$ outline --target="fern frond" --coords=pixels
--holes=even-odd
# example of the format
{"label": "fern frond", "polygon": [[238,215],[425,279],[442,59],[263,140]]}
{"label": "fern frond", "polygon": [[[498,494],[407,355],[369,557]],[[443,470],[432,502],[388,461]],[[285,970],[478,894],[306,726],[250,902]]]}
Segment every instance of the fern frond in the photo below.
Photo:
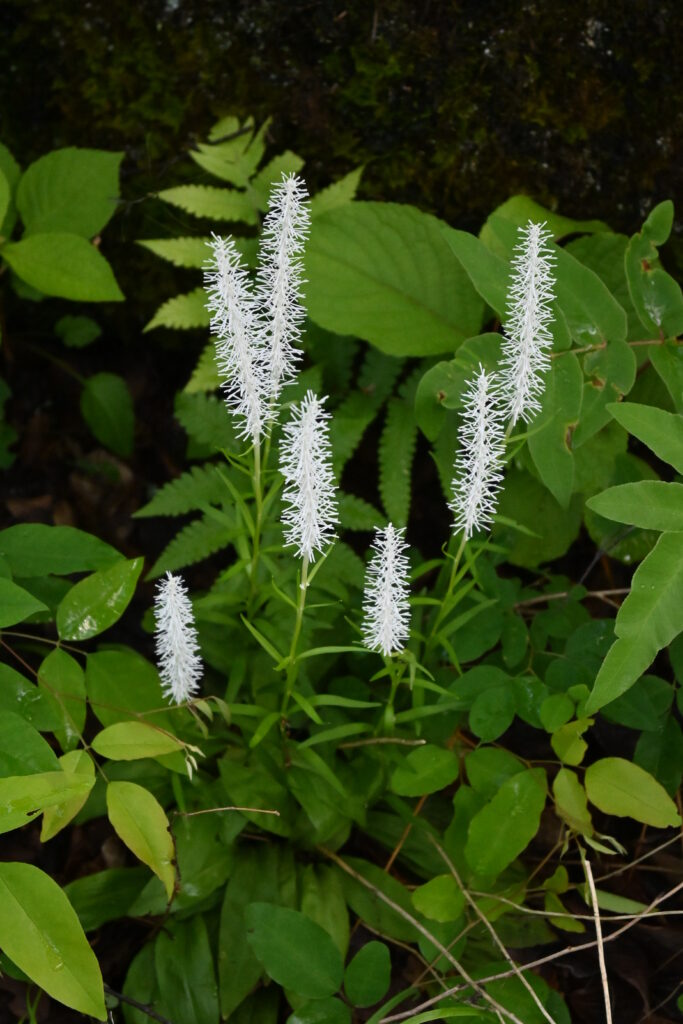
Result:
{"label": "fern frond", "polygon": [[194,466],[187,472],[163,485],[147,504],[134,513],[135,519],[155,516],[176,516],[200,509],[207,504],[220,504],[229,496],[217,465],[208,463]]}
{"label": "fern frond", "polygon": [[190,523],[180,530],[163,551],[148,574],[147,579],[153,579],[168,571],[173,571],[203,560],[231,543],[236,534],[236,528],[231,528],[209,517],[205,516]]}
{"label": "fern frond", "polygon": [[340,520],[342,528],[352,531],[371,531],[378,527],[386,526],[385,516],[372,505],[363,499],[352,494],[341,492],[339,496],[339,502]]}
{"label": "fern frond", "polygon": [[158,198],[185,211],[193,216],[207,218],[212,220],[237,221],[252,225],[257,223],[256,210],[246,193],[236,191],[228,188],[202,185],[183,185],[158,192]]}
{"label": "fern frond", "polygon": [[206,294],[203,288],[199,287],[188,293],[175,296],[165,301],[157,310],[153,317],[145,326],[143,331],[147,332],[158,327],[165,327],[173,329],[190,329],[198,327],[208,327],[210,319],[208,310],[206,308]]}
{"label": "fern frond", "polygon": [[221,381],[215,359],[215,345],[212,340],[203,350],[192,374],[184,389],[185,393],[190,394],[216,391],[220,385]]}
{"label": "fern frond", "polygon": [[228,449],[234,451],[240,450],[244,446],[236,438],[228,415],[224,403],[214,396],[199,393],[195,394],[180,392],[176,397],[174,413],[177,418],[192,440],[215,449]]}
{"label": "fern frond", "polygon": [[386,418],[379,445],[379,489],[385,511],[388,517],[393,523],[403,526],[407,522],[410,508],[411,486],[411,468],[417,440],[417,425],[414,418],[412,404],[399,398],[393,398],[389,401]]}

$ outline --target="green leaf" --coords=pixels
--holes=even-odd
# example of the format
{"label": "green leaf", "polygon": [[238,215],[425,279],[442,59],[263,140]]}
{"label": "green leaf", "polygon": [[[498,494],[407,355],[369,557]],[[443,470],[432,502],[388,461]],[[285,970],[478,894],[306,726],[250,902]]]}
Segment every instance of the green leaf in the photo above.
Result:
{"label": "green leaf", "polygon": [[0,167],[0,225],[4,222],[7,216],[11,203],[12,197],[10,185],[5,175]]}
{"label": "green leaf", "polygon": [[229,546],[236,534],[236,530],[207,516],[189,523],[170,541],[148,573],[146,579],[156,578],[167,571],[174,571],[207,558],[215,552]]}
{"label": "green leaf", "polygon": [[493,741],[503,734],[509,727],[514,719],[516,706],[514,693],[510,686],[502,686],[488,689],[477,695],[472,705],[469,716],[469,726],[474,735],[485,742]]}
{"label": "green leaf", "polygon": [[574,702],[564,693],[556,693],[545,698],[539,708],[539,717],[544,729],[551,734],[570,720],[574,712]]}
{"label": "green leaf", "polygon": [[670,394],[675,408],[678,413],[683,413],[683,346],[674,341],[669,343],[650,347],[650,359],[654,368],[666,387]]}
{"label": "green leaf", "polygon": [[46,808],[66,803],[83,795],[87,795],[92,787],[93,778],[83,775],[69,775],[62,771],[20,776],[12,776],[0,779],[0,834],[21,827],[32,820],[35,816]]}
{"label": "green leaf", "polygon": [[23,281],[46,295],[87,302],[121,301],[125,298],[119,288],[109,264],[96,247],[76,234],[58,233],[50,234],[38,233],[3,246],[2,256],[12,269]]}
{"label": "green leaf", "polygon": [[[109,921],[126,916],[126,912],[149,879],[149,872],[144,866],[131,868],[109,868],[77,879],[67,884],[64,890],[78,916],[82,926],[86,932],[97,929]],[[73,757],[75,751],[63,757]]]}
{"label": "green leaf", "polygon": [[631,583],[631,591],[619,609],[615,622],[615,632],[618,638],[609,651],[600,668],[585,709],[587,714],[593,713],[628,690],[651,664],[659,650],[667,646],[683,629],[683,533],[663,533],[653,549],[636,570]]}
{"label": "green leaf", "polygon": [[347,998],[353,1006],[364,1007],[373,1005],[385,996],[391,980],[391,960],[389,950],[383,942],[369,941],[357,952],[347,967],[344,976],[344,987]]}
{"label": "green leaf", "polygon": [[[375,893],[356,879],[345,872],[340,876],[348,904],[357,916],[383,935],[403,941],[414,942],[417,937],[415,927],[378,897]],[[404,886],[380,867],[362,859],[346,857],[346,863],[378,890],[411,915],[415,916],[409,893]]]}
{"label": "green leaf", "polygon": [[158,198],[195,216],[207,218],[213,221],[217,220],[239,222],[253,225],[257,223],[256,209],[246,194],[228,188],[200,185],[185,185],[164,190],[158,193]]}
{"label": "green leaf", "polygon": [[83,669],[71,655],[59,648],[55,648],[42,662],[38,671],[38,679],[39,685],[59,724],[55,726],[54,731],[62,750],[67,751],[77,746],[80,741],[86,718],[86,695]]}
{"label": "green leaf", "polygon": [[583,374],[577,357],[569,352],[552,360],[550,372],[546,376],[546,384],[540,413],[536,416],[528,441],[530,454],[543,482],[563,508],[567,508],[574,488],[574,459],[571,447],[571,431],[578,421],[581,408],[583,391]]}
{"label": "green leaf", "polygon": [[71,147],[52,151],[31,164],[24,173],[17,188],[16,203],[27,234],[65,232],[76,234],[88,239],[98,234],[110,219],[116,208],[119,190],[119,169],[123,154],[93,149]]}
{"label": "green leaf", "polygon": [[38,731],[21,716],[10,711],[4,711],[0,720],[0,776],[18,776],[44,772],[56,772],[60,770],[59,762],[54,752]]}
{"label": "green leaf", "polygon": [[9,666],[0,663],[0,710],[19,714],[28,722],[40,731],[51,731],[58,726],[59,720],[54,713],[43,691]]}
{"label": "green leaf", "polygon": [[321,926],[330,936],[339,950],[343,959],[346,955],[350,937],[349,914],[339,874],[330,865],[310,864],[304,868],[301,878],[301,897],[299,909],[309,918]]}
{"label": "green leaf", "polygon": [[386,525],[386,518],[373,506],[363,499],[349,493],[339,492],[339,507],[340,521],[343,528],[352,531],[372,531],[376,527],[382,527]]}
{"label": "green leaf", "polygon": [[68,526],[50,526],[42,524],[20,524],[0,531],[0,553],[9,563],[13,576],[34,578],[51,574],[60,575],[102,569],[120,560],[121,556],[114,548],[92,535]]}
{"label": "green leaf", "polygon": [[311,200],[311,212],[314,217],[318,216],[351,201],[355,198],[362,174],[364,170],[364,165],[360,165],[344,176],[314,195]]}
{"label": "green leaf", "polygon": [[[432,440],[436,439],[444,424],[447,410],[457,410],[462,408],[462,396],[466,385],[478,370],[480,363],[487,371],[494,372],[501,357],[501,335],[489,332],[469,339],[462,344],[453,360],[440,362],[427,371],[419,381],[415,398],[415,417],[424,434]],[[449,450],[449,473],[452,467],[452,454]]]}
{"label": "green leaf", "polygon": [[489,799],[494,796],[502,784],[510,777],[524,770],[524,765],[513,754],[501,748],[493,747],[480,747],[468,753],[465,762],[465,767],[469,781],[474,790]]}
{"label": "green leaf", "polygon": [[113,724],[100,731],[91,741],[92,748],[101,756],[114,760],[134,760],[148,757],[152,758],[182,750],[184,745],[173,736],[151,725],[141,722],[129,720]]}
{"label": "green leaf", "polygon": [[245,442],[240,442],[234,431],[231,418],[223,401],[215,396],[195,393],[179,392],[176,397],[174,405],[175,416],[193,441],[206,446],[214,450],[223,448],[234,451],[239,451]]}
{"label": "green leaf", "polygon": [[586,769],[585,782],[588,799],[603,812],[615,816],[628,817],[657,828],[676,827],[682,824],[676,806],[664,789],[650,774],[636,764],[619,757],[608,757],[596,761]]}
{"label": "green leaf", "polygon": [[546,797],[546,778],[544,770],[536,768],[517,773],[503,782],[493,799],[474,815],[470,823],[465,850],[465,856],[475,874],[496,877],[525,849],[537,832]]}
{"label": "green leaf", "polygon": [[138,240],[137,244],[142,246],[161,258],[167,260],[175,266],[199,269],[204,267],[211,255],[208,238],[194,237],[189,236],[176,238]]}
{"label": "green leaf", "polygon": [[280,183],[282,177],[297,173],[304,167],[304,160],[289,149],[272,158],[251,180],[249,184],[249,192],[256,196],[259,209],[264,212],[268,209],[270,194],[274,186]]}
{"label": "green leaf", "polygon": [[[508,559],[512,564],[532,568],[544,562],[554,560],[565,553],[578,534],[580,528],[582,503],[575,494],[567,509],[563,509],[545,487],[528,473],[511,468],[506,474],[505,486],[499,503],[498,521],[494,524],[493,535],[496,541],[508,550]],[[507,523],[514,523],[523,529],[517,529]]]}
{"label": "green leaf", "polygon": [[207,296],[205,291],[201,286],[188,293],[175,296],[164,302],[157,310],[153,317],[144,327],[143,333],[159,327],[182,330],[196,328],[208,328],[210,321],[210,316],[206,306]]}
{"label": "green leaf", "polygon": [[106,796],[108,817],[119,838],[143,863],[147,865],[162,882],[169,900],[173,894],[175,884],[174,853],[173,843],[169,830],[169,822],[163,809],[154,796],[145,788],[135,783],[124,781],[108,783]]}
{"label": "green leaf", "polygon": [[[89,794],[87,792],[55,807],[47,807],[43,814],[43,820],[40,837],[41,842],[45,843],[70,823],[86,803]],[[59,764],[62,770],[68,775],[91,778],[94,786],[95,778],[95,766],[93,760],[85,750],[73,750],[62,755],[59,759]]]}
{"label": "green leaf", "polygon": [[87,380],[81,394],[80,405],[82,414],[96,439],[116,454],[128,458],[133,451],[134,415],[132,398],[125,380],[116,374],[103,372],[94,375]]}
{"label": "green leaf", "polygon": [[[261,126],[255,134],[250,131],[222,141],[215,141],[210,145],[199,143],[196,148],[190,151],[191,158],[208,173],[241,187],[245,187],[262,159],[265,149],[265,134],[270,124],[269,118]],[[231,127],[221,130],[216,137],[212,132],[211,138],[222,138],[226,135],[232,135],[239,130]],[[243,127],[253,128],[253,122],[249,118]]]}
{"label": "green leaf", "polygon": [[443,874],[433,878],[413,891],[411,898],[416,910],[430,920],[441,922],[456,921],[462,914],[465,907],[465,896],[452,875]]}
{"label": "green leaf", "polygon": [[669,199],[653,209],[644,223],[643,228],[630,239],[625,256],[625,268],[631,299],[643,325],[650,331],[653,338],[658,338],[661,330],[667,336],[675,336],[683,330],[683,295],[677,282],[660,267],[658,249],[668,239],[673,223],[673,205]]}
{"label": "green leaf", "polygon": [[67,347],[76,348],[84,348],[101,336],[102,330],[98,324],[91,318],[86,316],[78,316],[66,315],[57,321],[54,328],[55,333]]}
{"label": "green leaf", "polygon": [[634,403],[613,403],[606,408],[617,422],[646,445],[663,461],[670,463],[679,474],[683,475],[683,415],[670,413],[658,408]]}
{"label": "green leaf", "polygon": [[590,836],[593,832],[592,820],[588,810],[586,792],[577,775],[569,769],[563,767],[558,772],[553,782],[553,793],[556,812],[574,831]]}
{"label": "green leaf", "polygon": [[[351,1012],[348,1006],[336,997],[328,997],[327,999],[307,1001],[287,1018],[286,1024],[351,1024]],[[259,1016],[249,1020],[248,1024],[261,1024],[263,1017]]]}
{"label": "green leaf", "polygon": [[62,890],[50,877],[33,865],[5,862],[0,864],[0,945],[11,960],[51,997],[79,1012],[103,1021],[107,1019],[102,978],[96,958],[88,943],[76,914]]}
{"label": "green leaf", "polygon": [[392,791],[403,796],[419,796],[440,790],[451,784],[459,775],[459,762],[453,752],[437,746],[427,744],[411,751],[393,772],[390,783]]}
{"label": "green leaf", "polygon": [[587,507],[604,517],[646,529],[676,532],[683,531],[683,484],[647,480],[615,486],[587,500]]}
{"label": "green leaf", "polygon": [[574,765],[580,764],[587,749],[587,744],[582,736],[593,723],[593,719],[581,718],[575,721],[569,722],[556,729],[551,736],[551,745],[558,758],[565,764]]}
{"label": "green leaf", "polygon": [[480,236],[482,242],[494,251],[499,251],[496,247],[497,237],[493,226],[490,222],[493,217],[506,220],[516,226],[523,226],[530,220],[537,222],[545,222],[548,229],[556,240],[572,234],[589,233],[608,230],[608,226],[600,220],[589,220],[581,221],[566,217],[542,206],[526,195],[514,195],[498,206],[481,229]]}
{"label": "green leaf", "polygon": [[284,987],[309,998],[323,998],[334,994],[340,987],[343,975],[343,964],[339,951],[326,931],[302,913],[269,903],[254,902],[247,907],[245,915],[248,942],[269,976]]}
{"label": "green leaf", "polygon": [[160,711],[164,705],[157,669],[140,655],[131,650],[103,650],[88,654],[85,679],[89,702],[95,715],[104,727],[130,720],[132,713],[156,712],[149,720],[163,729],[171,729],[170,714]]}
{"label": "green leaf", "polygon": [[362,337],[385,352],[395,355],[423,355],[453,351],[463,340],[479,331],[484,305],[443,236],[438,220],[409,206],[386,203],[353,202],[315,219],[306,253],[307,301],[310,318],[330,331]]}
{"label": "green leaf", "polygon": [[108,568],[92,574],[73,586],[60,603],[57,610],[57,629],[61,640],[83,640],[99,634],[118,621],[132,599],[138,578],[143,568],[143,557],[130,560],[122,560]]}
{"label": "green leaf", "polygon": [[467,273],[474,287],[487,304],[496,312],[500,320],[506,320],[507,289],[509,270],[506,261],[489,248],[479,239],[467,232],[444,225],[442,229],[446,240]]}
{"label": "green leaf", "polygon": [[34,614],[48,610],[46,606],[26,590],[5,577],[0,577],[0,629],[22,622]]}
{"label": "green leaf", "polygon": [[379,466],[379,490],[387,517],[396,526],[403,526],[407,523],[410,506],[411,490],[411,468],[417,440],[417,426],[410,406],[400,398],[391,398],[388,404],[387,413],[378,448]]}
{"label": "green leaf", "polygon": [[154,516],[178,516],[199,509],[208,504],[219,505],[227,499],[228,493],[220,471],[220,467],[214,464],[205,463],[193,466],[189,470],[160,488],[148,503],[134,513],[134,517],[138,518]]}
{"label": "green leaf", "polygon": [[161,997],[158,1002],[158,1009],[161,1013],[186,1024],[218,1024],[219,1018],[218,991],[211,948],[204,918],[198,914],[184,921],[174,921],[160,932],[155,942],[155,965],[158,984]]}
{"label": "green leaf", "polygon": [[555,248],[556,264],[556,290],[557,300],[564,315],[571,335],[582,345],[594,344],[598,339],[626,341],[627,321],[626,313],[601,279],[564,249]]}

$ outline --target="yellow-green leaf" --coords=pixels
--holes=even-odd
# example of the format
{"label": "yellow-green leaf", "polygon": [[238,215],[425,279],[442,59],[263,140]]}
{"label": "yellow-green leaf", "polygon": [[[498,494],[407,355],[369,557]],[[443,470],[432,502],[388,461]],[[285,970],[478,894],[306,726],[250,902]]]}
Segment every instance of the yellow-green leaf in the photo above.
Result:
{"label": "yellow-green leaf", "polygon": [[92,748],[102,756],[114,760],[133,760],[150,757],[151,758],[179,751],[183,746],[180,741],[168,733],[143,722],[133,721],[125,721],[108,726],[97,734],[92,741]]}
{"label": "yellow-green leaf", "polygon": [[168,819],[163,809],[154,796],[145,788],[135,783],[120,781],[108,783],[107,791],[107,805],[109,820],[120,838],[138,858],[149,867],[160,879],[170,901],[175,883],[174,848],[169,829]]}
{"label": "yellow-green leaf", "polygon": [[587,768],[585,776],[585,784],[589,800],[605,813],[617,816],[629,817],[648,825],[659,828],[680,826],[681,822],[676,806],[663,787],[647,772],[634,763],[618,757],[607,757],[599,760]]}

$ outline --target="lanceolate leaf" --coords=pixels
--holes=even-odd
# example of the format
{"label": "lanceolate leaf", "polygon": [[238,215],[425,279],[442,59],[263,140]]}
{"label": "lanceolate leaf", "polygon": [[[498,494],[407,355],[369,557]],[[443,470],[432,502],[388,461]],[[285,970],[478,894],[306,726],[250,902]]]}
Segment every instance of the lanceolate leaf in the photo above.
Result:
{"label": "lanceolate leaf", "polygon": [[573,491],[574,469],[574,459],[571,447],[571,431],[578,421],[582,399],[583,376],[577,357],[569,352],[552,360],[550,371],[547,376],[541,411],[533,422],[529,438],[529,451],[544,483],[562,507],[567,508]]}
{"label": "lanceolate leaf", "polygon": [[16,965],[51,996],[60,1002],[82,1013],[103,1021],[107,1019],[102,978],[96,958],[89,945],[76,914],[62,890],[49,876],[33,865],[6,862],[0,864],[0,946]]}
{"label": "lanceolate leaf", "polygon": [[674,803],[661,785],[644,769],[622,758],[609,757],[598,760],[587,768],[585,776],[586,789],[589,800],[605,813],[620,816],[626,816],[658,828],[680,825],[681,819]]}
{"label": "lanceolate leaf", "polygon": [[158,193],[159,198],[198,217],[205,217],[213,220],[240,221],[250,224],[255,224],[257,219],[255,208],[245,193],[226,188],[198,185],[186,185],[165,190]]}
{"label": "lanceolate leaf", "polygon": [[145,788],[135,783],[125,782],[110,782],[107,788],[107,806],[110,822],[120,838],[138,858],[156,874],[163,884],[169,901],[173,894],[175,879],[173,842],[169,830],[169,822],[163,809],[154,796]]}
{"label": "lanceolate leaf", "polygon": [[95,573],[76,584],[66,595],[57,609],[57,627],[60,638],[64,640],[83,640],[101,633],[120,618],[132,598],[143,564],[142,557],[131,560],[122,560],[109,568]]}
{"label": "lanceolate leaf", "polygon": [[668,645],[683,629],[683,532],[663,533],[654,548],[637,569],[632,579],[631,592],[621,606],[615,622],[615,632],[618,638],[609,650],[596,678],[594,686],[585,708],[585,714],[591,714],[629,689],[649,666],[659,650]]}
{"label": "lanceolate leaf", "polygon": [[417,429],[411,405],[398,398],[394,398],[389,401],[386,418],[379,445],[379,488],[384,508],[389,519],[395,526],[404,526],[407,521],[410,508],[411,488],[411,471],[417,436]]}
{"label": "lanceolate leaf", "polygon": [[683,416],[654,407],[632,403],[614,403],[607,406],[608,412],[627,430],[645,444],[662,460],[671,464],[679,474],[683,475]]}
{"label": "lanceolate leaf", "polygon": [[477,875],[496,876],[523,851],[536,833],[546,798],[546,777],[543,769],[531,769],[512,776],[503,783],[491,801],[473,817],[469,827],[465,853],[468,862]]}
{"label": "lanceolate leaf", "polygon": [[683,531],[683,484],[658,481],[644,480],[615,486],[587,500],[588,507],[604,517],[646,529],[666,531]]}

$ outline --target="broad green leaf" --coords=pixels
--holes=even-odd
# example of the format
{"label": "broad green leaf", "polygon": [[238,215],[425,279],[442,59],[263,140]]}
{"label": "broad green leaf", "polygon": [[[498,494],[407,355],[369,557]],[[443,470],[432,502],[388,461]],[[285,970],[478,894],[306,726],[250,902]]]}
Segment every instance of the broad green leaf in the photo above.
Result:
{"label": "broad green leaf", "polygon": [[174,852],[173,842],[169,830],[169,823],[163,808],[149,791],[136,783],[121,781],[108,783],[106,797],[109,820],[122,842],[145,864],[154,872],[164,885],[168,899],[172,897],[175,885]]}
{"label": "broad green leaf", "polygon": [[96,439],[116,454],[128,458],[133,452],[134,415],[132,398],[127,385],[123,378],[115,374],[103,372],[88,378],[81,394],[80,405],[82,414]]}
{"label": "broad green leaf", "polygon": [[544,699],[539,709],[539,717],[544,729],[551,734],[570,720],[574,712],[574,702],[564,692],[551,695]]}
{"label": "broad green leaf", "polygon": [[[65,885],[65,892],[74,908],[85,931],[95,930],[108,921],[123,917],[150,877],[147,869],[141,865],[133,868],[109,868],[77,879]],[[74,757],[72,753],[63,757]]]}
{"label": "broad green leaf", "polygon": [[626,430],[645,444],[663,461],[670,463],[679,474],[683,475],[683,415],[673,414],[659,408],[633,403],[614,403],[607,406],[607,410]]}
{"label": "broad green leaf", "polygon": [[628,690],[651,664],[659,650],[667,646],[683,629],[683,533],[663,533],[650,553],[636,570],[632,580],[630,593],[622,604],[615,620],[615,632],[618,638],[608,652],[595,680],[594,686],[586,705],[586,713],[591,714]]}
{"label": "broad green leaf", "polygon": [[[0,143],[0,169],[10,188],[10,193],[14,192],[21,175],[21,168],[9,150],[4,144]],[[15,203],[11,198],[4,217],[0,223],[0,234],[4,238],[10,238],[16,221],[17,214]]]}
{"label": "broad green leaf", "polygon": [[550,370],[546,378],[541,410],[534,420],[528,441],[530,454],[543,482],[563,508],[567,508],[574,488],[574,459],[571,447],[571,434],[578,421],[582,403],[583,385],[583,374],[577,357],[568,352],[552,360]]}
{"label": "broad green leaf", "polygon": [[36,233],[17,242],[7,243],[2,250],[2,256],[21,280],[46,295],[87,302],[122,301],[125,297],[119,288],[109,264],[96,247],[83,238],[75,234],[59,233]]}
{"label": "broad green leaf", "polygon": [[556,240],[572,234],[589,233],[608,230],[608,226],[600,220],[589,220],[581,221],[566,217],[542,206],[526,195],[514,195],[498,206],[481,229],[480,236],[483,243],[493,251],[499,252],[495,229],[491,222],[492,217],[508,221],[515,226],[525,226],[529,220],[536,222],[545,222],[548,229]]}
{"label": "broad green leaf", "polygon": [[86,721],[86,696],[84,674],[79,664],[71,655],[59,648],[55,648],[42,662],[38,671],[38,682],[60,725],[53,729],[63,751],[71,750],[78,745]]}
{"label": "broad green leaf", "polygon": [[315,217],[353,200],[356,194],[365,165],[361,165],[313,196],[311,200],[311,213]]}
{"label": "broad green leaf", "polygon": [[571,829],[583,834],[592,835],[593,829],[591,817],[587,807],[587,799],[586,792],[577,775],[569,769],[562,767],[558,772],[553,782],[553,793],[556,812],[568,824]]}
{"label": "broad green leaf", "polygon": [[88,794],[93,784],[93,779],[85,775],[66,774],[62,770],[23,776],[12,776],[0,779],[0,834],[21,827],[32,820],[35,816],[46,808],[65,803]]}
{"label": "broad green leaf", "polygon": [[465,896],[452,875],[443,874],[435,877],[426,883],[416,888],[411,895],[412,902],[416,909],[428,919],[440,922],[456,921],[462,914],[465,907]]}
{"label": "broad green leaf", "polygon": [[505,320],[507,301],[507,289],[509,273],[507,262],[485,245],[481,240],[467,232],[455,229],[445,224],[442,228],[446,240],[467,273],[474,287],[487,304],[496,312],[500,320]]}
{"label": "broad green leaf", "polygon": [[[634,762],[654,776],[664,787],[671,796],[675,797],[683,779],[683,731],[673,716],[668,716],[662,729],[661,724],[656,731],[643,731],[636,745],[633,758]],[[631,692],[638,691],[637,686]]]}
{"label": "broad green leaf", "polygon": [[158,192],[158,198],[195,216],[215,220],[239,222],[253,225],[257,223],[257,213],[253,204],[246,194],[228,188],[200,185],[183,185]]}
{"label": "broad green leaf", "polygon": [[478,875],[497,877],[525,849],[537,832],[546,798],[546,776],[544,770],[536,768],[527,770],[514,775],[504,782],[491,801],[475,814],[470,823],[465,850],[465,855],[473,871]]}
{"label": "broad green leaf", "polygon": [[628,325],[628,340],[645,339],[648,333],[640,322],[630,297],[624,264],[625,253],[629,240],[627,236],[609,231],[602,231],[589,235],[585,235],[572,241],[565,247],[574,257],[587,266],[602,279],[612,294],[627,313]]}
{"label": "broad green leaf", "polygon": [[[76,797],[55,807],[47,807],[43,814],[43,820],[40,837],[41,842],[45,843],[70,823],[87,801],[88,792]],[[74,750],[62,755],[59,759],[59,765],[66,774],[81,777],[91,777],[93,786],[95,781],[95,766],[93,760],[85,750]]]}
{"label": "broad green leaf", "polygon": [[101,336],[103,330],[91,317],[66,315],[60,318],[56,323],[54,329],[55,335],[60,338],[67,347],[76,348],[84,348]]}
{"label": "broad green leaf", "polygon": [[417,796],[438,791],[451,784],[457,777],[459,773],[458,759],[452,751],[432,745],[427,744],[411,751],[393,772],[390,783],[392,791],[403,796]]}
{"label": "broad green leaf", "polygon": [[18,714],[4,710],[0,719],[0,776],[18,776],[49,772],[58,772],[60,768],[59,762],[53,750],[34,727]]}
{"label": "broad green leaf", "polygon": [[[340,876],[348,904],[357,916],[381,934],[406,942],[414,942],[418,935],[413,925],[384,902],[377,894],[344,871]],[[397,879],[383,871],[381,867],[359,858],[345,857],[346,863],[370,883],[372,887],[387,896],[393,902],[415,918],[415,911],[408,891]]]}
{"label": "broad green leaf", "polygon": [[339,951],[326,931],[302,913],[272,904],[254,902],[247,907],[245,915],[248,942],[269,976],[285,988],[310,998],[323,998],[334,994],[340,987],[343,975],[343,963]]}
{"label": "broad green leaf", "polygon": [[674,341],[668,343],[650,347],[650,360],[657,373],[662,380],[670,394],[675,408],[678,413],[683,413],[683,346]]}
{"label": "broad green leaf", "polygon": [[201,286],[188,293],[175,296],[169,299],[159,307],[153,317],[144,328],[144,332],[160,327],[175,329],[208,328],[210,321],[210,316],[206,306],[207,298],[206,293]]}
{"label": "broad green leaf", "polygon": [[0,629],[22,622],[34,614],[48,610],[46,605],[36,599],[26,590],[5,577],[0,577]]}
{"label": "broad green leaf", "polygon": [[16,965],[28,975],[34,983],[56,1000],[82,1013],[103,1021],[107,1019],[102,978],[97,960],[88,943],[76,914],[61,888],[47,874],[31,864],[5,862],[0,864],[0,946]]}
{"label": "broad green leaf", "polygon": [[348,948],[350,931],[349,922],[349,914],[339,874],[328,865],[310,864],[304,868],[301,880],[301,897],[299,910],[326,930],[331,937],[344,959]]}
{"label": "broad green leaf", "polygon": [[110,725],[98,733],[91,742],[92,748],[101,756],[114,760],[135,760],[147,757],[151,758],[170,753],[181,751],[184,745],[170,734],[143,722],[129,720]]}
{"label": "broad green leaf", "polygon": [[349,1001],[353,1006],[364,1007],[373,1005],[385,996],[391,980],[391,960],[388,947],[383,942],[369,941],[357,952],[347,967],[344,976],[344,990]]}
{"label": "broad green leaf", "polygon": [[644,480],[637,482],[618,485],[588,499],[587,504],[589,508],[603,517],[647,529],[676,532],[683,531],[683,484]]}
{"label": "broad green leaf", "polygon": [[61,602],[57,610],[57,627],[60,638],[64,640],[84,640],[103,632],[119,619],[132,599],[137,581],[143,566],[142,557],[130,560],[122,560],[110,567],[95,573],[74,585]]}
{"label": "broad green leaf", "polygon": [[158,1008],[162,1014],[185,1024],[218,1024],[219,1015],[218,991],[211,948],[204,918],[198,914],[185,921],[175,921],[159,933],[155,942],[155,966],[160,995]]}
{"label": "broad green leaf", "polygon": [[571,334],[581,345],[594,344],[601,340],[625,341],[627,331],[627,320],[625,312],[600,278],[565,250],[558,247],[555,251],[556,261],[556,288],[557,300],[567,321]]}
{"label": "broad green leaf", "polygon": [[307,302],[310,317],[318,324],[336,333],[360,336],[391,355],[423,355],[454,351],[463,340],[479,331],[484,305],[443,236],[438,220],[409,206],[386,203],[353,202],[331,211],[315,219],[306,252]]}
{"label": "broad green leaf", "polygon": [[585,783],[588,799],[603,812],[616,816],[633,818],[637,821],[657,828],[676,827],[682,823],[675,804],[660,784],[647,772],[636,764],[619,757],[609,757],[598,760],[588,767],[585,776]]}
{"label": "broad green leaf", "polygon": [[625,256],[625,268],[631,299],[641,321],[655,339],[659,337],[661,330],[667,336],[675,336],[683,330],[683,295],[677,282],[660,267],[658,248],[668,239],[673,223],[673,203],[668,199],[653,209],[644,223],[642,229],[630,239]]}
{"label": "broad green leaf", "polygon": [[581,523],[582,502],[577,495],[573,496],[567,509],[563,509],[549,491],[529,473],[514,468],[508,470],[498,510],[498,521],[494,523],[493,538],[508,550],[508,559],[512,564],[532,568],[544,562],[554,560],[565,553],[578,534]]}
{"label": "broad green leaf", "polygon": [[465,761],[465,768],[470,784],[474,790],[489,799],[497,792],[504,781],[524,770],[524,765],[511,753],[501,747],[479,747],[467,754]]}
{"label": "broad green leaf", "polygon": [[36,685],[7,665],[0,664],[0,711],[17,713],[35,728],[41,731],[51,731],[59,726],[59,721],[45,695]]}
{"label": "broad green leaf", "polygon": [[581,763],[587,749],[587,743],[582,736],[593,723],[593,719],[581,718],[560,726],[552,734],[550,738],[552,747],[558,758],[565,764],[575,766]]}
{"label": "broad green leaf", "polygon": [[17,188],[16,203],[27,234],[69,232],[88,239],[98,234],[110,219],[116,208],[119,190],[119,167],[124,153],[106,152],[101,150],[71,147],[52,151],[34,162],[25,171]]}
{"label": "broad green leaf", "polygon": [[[143,1005],[152,1006],[159,997],[159,992],[154,961],[154,946],[151,942],[142,947],[140,951],[134,958],[128,970],[123,988],[123,993]],[[147,1014],[140,1011],[133,1006],[123,1002],[121,1007],[126,1024],[149,1024],[149,1018]]]}
{"label": "broad green leaf", "polygon": [[[501,357],[501,335],[489,332],[469,339],[462,344],[453,360],[440,362],[425,372],[418,385],[415,398],[415,417],[421,429],[430,440],[434,440],[443,426],[447,410],[461,409],[463,393],[468,382],[476,373],[480,364],[488,371],[495,372]],[[452,453],[449,452],[449,472],[452,466]]]}
{"label": "broad green leaf", "polygon": [[120,560],[121,556],[114,548],[90,534],[69,526],[50,526],[42,524],[20,524],[0,531],[0,553],[8,562],[14,577],[34,578],[50,574],[61,575],[102,569]]}
{"label": "broad green leaf", "polygon": [[[351,1024],[351,1009],[337,997],[329,997],[325,999],[306,1001],[287,1018],[286,1024]],[[275,1016],[272,1021],[265,1021],[259,1006],[258,1015],[243,1023],[246,1024],[275,1024]],[[242,1024],[241,1020],[238,1021],[236,1016],[235,1020],[236,1024]]]}
{"label": "broad green leaf", "polygon": [[88,654],[85,679],[89,702],[95,715],[104,727],[120,722],[130,721],[131,713],[156,712],[148,718],[151,723],[170,730],[170,718],[167,712],[159,712],[164,706],[157,669],[134,650],[103,650]]}
{"label": "broad green leaf", "polygon": [[176,266],[200,269],[204,267],[211,255],[208,238],[194,237],[189,236],[176,238],[138,240],[137,243],[159,257],[168,261]]}
{"label": "broad green leaf", "polygon": [[508,729],[514,719],[516,706],[514,692],[510,686],[501,686],[488,689],[477,695],[470,710],[469,719],[470,730],[483,742],[489,742],[498,738]]}

